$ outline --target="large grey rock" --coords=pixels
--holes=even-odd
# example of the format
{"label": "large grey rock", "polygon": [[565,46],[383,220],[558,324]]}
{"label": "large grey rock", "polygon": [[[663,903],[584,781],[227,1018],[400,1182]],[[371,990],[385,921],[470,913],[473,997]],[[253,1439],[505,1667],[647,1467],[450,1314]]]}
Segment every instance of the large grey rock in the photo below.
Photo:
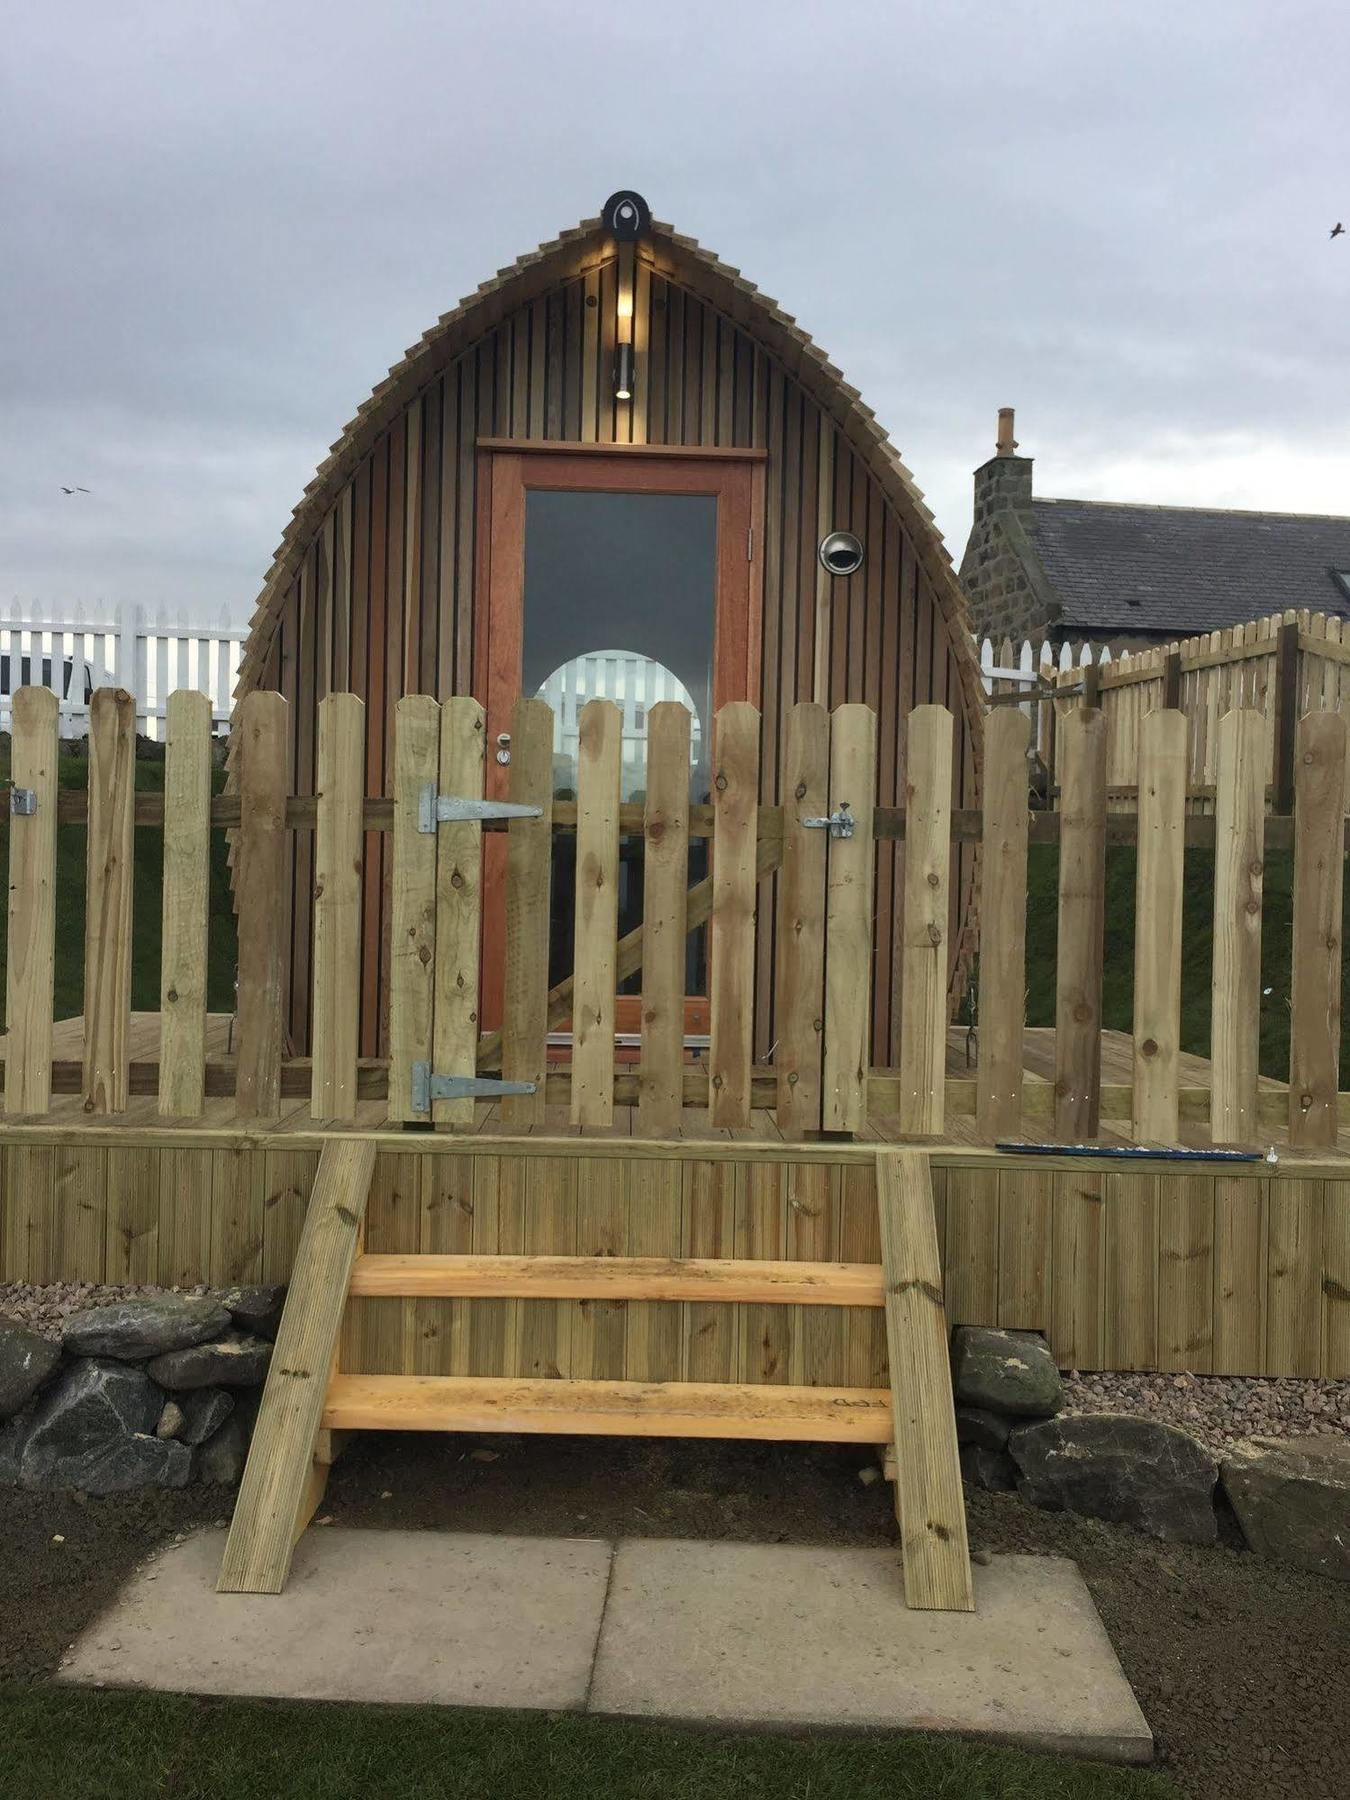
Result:
{"label": "large grey rock", "polygon": [[1236,1446],[1221,1468],[1222,1481],[1249,1546],[1260,1555],[1343,1580],[1350,1580],[1350,1439],[1320,1436],[1288,1440],[1252,1439]]}
{"label": "large grey rock", "polygon": [[274,1340],[279,1326],[287,1290],[284,1285],[250,1285],[234,1287],[220,1292],[218,1299],[228,1310],[235,1326],[241,1331]]}
{"label": "large grey rock", "polygon": [[992,1451],[1005,1450],[1014,1421],[1008,1416],[995,1413],[983,1408],[957,1405],[955,1415],[958,1442],[963,1445],[968,1444]]}
{"label": "large grey rock", "polygon": [[968,1442],[960,1445],[959,1456],[962,1478],[972,1486],[988,1491],[1012,1491],[1016,1486],[1016,1468],[1006,1451],[988,1448]]}
{"label": "large grey rock", "polygon": [[18,1455],[18,1481],[25,1488],[76,1488],[92,1494],[109,1494],[148,1485],[182,1487],[191,1473],[191,1452],[185,1445],[153,1435],[163,1407],[162,1395],[144,1373],[119,1361],[83,1360],[72,1363],[42,1396],[27,1423]]}
{"label": "large grey rock", "polygon": [[205,1388],[184,1393],[182,1401],[185,1423],[178,1436],[186,1445],[197,1446],[203,1444],[219,1430],[234,1410],[235,1402],[231,1394],[221,1389]]}
{"label": "large grey rock", "polygon": [[1063,1404],[1061,1376],[1045,1341],[1037,1335],[980,1327],[960,1327],[953,1333],[952,1352],[953,1383],[956,1401],[963,1405],[1025,1417],[1043,1417],[1055,1414]]}
{"label": "large grey rock", "polygon": [[146,1368],[153,1381],[170,1390],[198,1389],[210,1386],[231,1387],[252,1387],[264,1382],[274,1345],[267,1340],[231,1331],[223,1338],[172,1351],[155,1358]]}
{"label": "large grey rock", "polygon": [[1027,1499],[1050,1510],[1066,1510],[1129,1525],[1167,1542],[1214,1543],[1218,1531],[1213,1499],[1218,1470],[1216,1461],[1204,1446],[1179,1429],[1132,1415],[1102,1413],[1060,1417],[1014,1428],[1008,1449],[1021,1474],[1019,1489]]}
{"label": "large grey rock", "polygon": [[248,1439],[241,1418],[233,1413],[220,1429],[198,1452],[197,1475],[201,1482],[232,1485],[238,1483],[242,1476],[247,1455]]}
{"label": "large grey rock", "polygon": [[60,1360],[60,1347],[10,1320],[0,1318],[0,1419],[10,1418],[26,1404],[53,1372]]}
{"label": "large grey rock", "polygon": [[76,1356],[114,1357],[122,1360],[137,1361],[201,1343],[219,1335],[230,1328],[230,1313],[212,1296],[189,1296],[165,1294],[120,1301],[73,1315],[64,1326],[63,1341],[67,1351]]}

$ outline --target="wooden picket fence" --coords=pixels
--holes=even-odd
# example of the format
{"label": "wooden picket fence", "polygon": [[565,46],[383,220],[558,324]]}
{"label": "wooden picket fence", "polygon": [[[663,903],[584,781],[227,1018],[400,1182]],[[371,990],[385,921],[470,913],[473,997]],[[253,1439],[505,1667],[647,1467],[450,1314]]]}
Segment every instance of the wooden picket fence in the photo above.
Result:
{"label": "wooden picket fence", "polygon": [[[155,1092],[164,1116],[200,1117],[208,1094],[233,1094],[240,1119],[277,1117],[284,1095],[308,1094],[315,1121],[351,1122],[362,1098],[385,1098],[391,1120],[468,1128],[474,1096],[435,1097],[433,1077],[509,1083],[502,1122],[528,1129],[563,1101],[575,1126],[605,1129],[617,1104],[635,1103],[639,1135],[671,1134],[692,1105],[717,1129],[748,1126],[753,1108],[771,1108],[785,1138],[861,1130],[870,1114],[886,1114],[906,1137],[942,1136],[950,1114],[974,1114],[980,1137],[1094,1138],[1103,1119],[1128,1119],[1142,1140],[1178,1143],[1182,1119],[1208,1121],[1214,1142],[1267,1143],[1278,1123],[1296,1145],[1334,1145],[1339,1118],[1340,932],[1346,801],[1346,721],[1342,709],[1309,711],[1295,727],[1292,819],[1267,815],[1267,722],[1255,707],[1229,710],[1214,728],[1212,804],[1198,817],[1188,790],[1188,715],[1155,709],[1138,726],[1137,813],[1108,807],[1109,731],[1103,711],[1076,706],[1058,721],[1058,808],[1028,812],[1029,718],[1016,706],[992,710],[985,730],[983,811],[952,811],[952,718],[942,707],[919,707],[908,718],[905,808],[877,807],[875,716],[864,706],[797,705],[787,722],[782,807],[759,804],[759,714],[738,703],[717,716],[711,804],[689,804],[689,713],[672,701],[651,709],[646,802],[620,804],[620,716],[611,701],[592,701],[581,717],[576,801],[552,799],[553,714],[541,699],[519,700],[513,722],[510,803],[533,816],[455,819],[424,829],[437,794],[483,801],[485,720],[474,699],[400,701],[392,797],[366,797],[362,701],[334,693],[320,707],[318,797],[288,793],[289,708],[280,694],[253,693],[238,708],[235,794],[210,797],[210,701],[189,691],[171,697],[164,795],[135,795],[133,702],[115,689],[93,696],[88,793],[56,793],[56,697],[36,688],[15,696],[5,1112],[36,1115],[73,1081],[90,1115],[124,1114],[132,1092]],[[1101,1049],[1106,844],[1139,843],[1132,1083],[1103,1090]],[[56,820],[88,827],[83,1058],[77,1071],[52,1064]],[[1209,1090],[1181,1083],[1180,1011],[1182,869],[1188,847],[1214,850],[1213,1066]],[[1295,860],[1289,1092],[1258,1086],[1263,855],[1268,846],[1292,846]],[[1060,843],[1054,1083],[1023,1083],[1028,844]],[[954,840],[982,844],[979,1054],[973,1076],[947,1077],[948,882]],[[130,1064],[133,833],[137,822],[165,830],[159,1064]],[[357,1030],[365,833],[393,834],[389,1063],[359,1060]],[[212,825],[234,829],[239,983],[232,1058],[206,1058],[207,861]],[[287,831],[315,830],[312,1060],[283,1055]],[[548,987],[551,835],[577,834],[574,973]],[[754,1065],[752,1035],[757,898],[777,870],[773,1066]],[[903,1003],[899,1066],[868,1069],[873,956],[897,959]],[[690,1059],[684,1040],[685,938],[710,921],[710,1039],[706,1058]],[[877,840],[904,840],[902,925],[896,945],[873,945],[873,881]],[[500,1029],[481,1030],[479,985],[485,895],[505,912],[505,985]],[[616,921],[621,835],[644,835],[643,924],[620,938]],[[641,1058],[635,1071],[615,1064],[615,994],[641,971]],[[711,839],[712,875],[688,886],[689,837]],[[549,1062],[548,1035],[571,1021],[571,1064]],[[497,831],[498,876],[485,885],[485,832]]]}

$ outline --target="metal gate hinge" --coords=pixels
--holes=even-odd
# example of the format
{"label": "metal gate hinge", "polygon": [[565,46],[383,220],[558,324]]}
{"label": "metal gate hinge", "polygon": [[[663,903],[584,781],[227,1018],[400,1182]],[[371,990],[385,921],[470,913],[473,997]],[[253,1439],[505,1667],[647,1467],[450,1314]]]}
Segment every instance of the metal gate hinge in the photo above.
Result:
{"label": "metal gate hinge", "polygon": [[38,802],[35,790],[14,786],[10,793],[10,810],[12,815],[28,817],[36,815],[38,811]]}
{"label": "metal gate hinge", "polygon": [[841,802],[837,810],[828,816],[802,818],[801,823],[804,828],[827,829],[832,838],[841,839],[851,839],[855,830],[855,820],[850,810],[849,802]]}
{"label": "metal gate hinge", "polygon": [[494,1099],[504,1096],[534,1094],[537,1090],[537,1083],[505,1081],[489,1077],[440,1075],[433,1073],[429,1061],[414,1061],[410,1067],[410,1107],[414,1113],[429,1114],[435,1100]]}
{"label": "metal gate hinge", "polygon": [[542,817],[542,807],[497,801],[438,795],[435,783],[424,783],[419,791],[418,832],[425,834],[435,833],[438,823],[477,822],[488,820]]}

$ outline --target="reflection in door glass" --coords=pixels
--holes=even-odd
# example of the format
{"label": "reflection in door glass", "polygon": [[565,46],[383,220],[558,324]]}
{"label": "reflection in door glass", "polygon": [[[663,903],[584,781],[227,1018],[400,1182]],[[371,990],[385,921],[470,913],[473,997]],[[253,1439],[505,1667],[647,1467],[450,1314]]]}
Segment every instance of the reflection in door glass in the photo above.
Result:
{"label": "reflection in door glass", "polygon": [[645,799],[648,722],[652,706],[666,701],[681,703],[691,714],[691,780],[702,759],[703,724],[692,696],[676,674],[647,656],[622,650],[602,650],[579,656],[553,672],[538,689],[538,697],[548,702],[554,714],[554,792],[557,797],[574,797],[581,712],[590,700],[601,697],[617,704],[621,714],[621,801],[635,804]]}

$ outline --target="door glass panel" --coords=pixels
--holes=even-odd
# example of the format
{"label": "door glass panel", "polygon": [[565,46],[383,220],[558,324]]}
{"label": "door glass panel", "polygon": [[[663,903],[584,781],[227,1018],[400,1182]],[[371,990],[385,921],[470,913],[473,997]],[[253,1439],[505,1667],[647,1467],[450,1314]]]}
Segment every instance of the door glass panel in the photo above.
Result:
{"label": "door glass panel", "polygon": [[[623,713],[621,799],[639,805],[645,797],[647,719],[652,706],[663,700],[677,700],[691,710],[691,800],[708,799],[715,587],[716,497],[700,496],[530,490],[526,499],[523,654],[523,691],[546,699],[555,713],[554,796],[575,799],[578,720],[588,699],[612,699]],[[569,833],[554,838],[550,985],[569,975],[573,959],[575,840]],[[642,919],[642,838],[625,836],[620,845],[619,935],[634,929]],[[687,978],[691,995],[706,992],[702,932],[690,936]],[[707,868],[706,844],[691,843],[690,880],[701,879]],[[640,993],[640,975],[622,990]]]}

